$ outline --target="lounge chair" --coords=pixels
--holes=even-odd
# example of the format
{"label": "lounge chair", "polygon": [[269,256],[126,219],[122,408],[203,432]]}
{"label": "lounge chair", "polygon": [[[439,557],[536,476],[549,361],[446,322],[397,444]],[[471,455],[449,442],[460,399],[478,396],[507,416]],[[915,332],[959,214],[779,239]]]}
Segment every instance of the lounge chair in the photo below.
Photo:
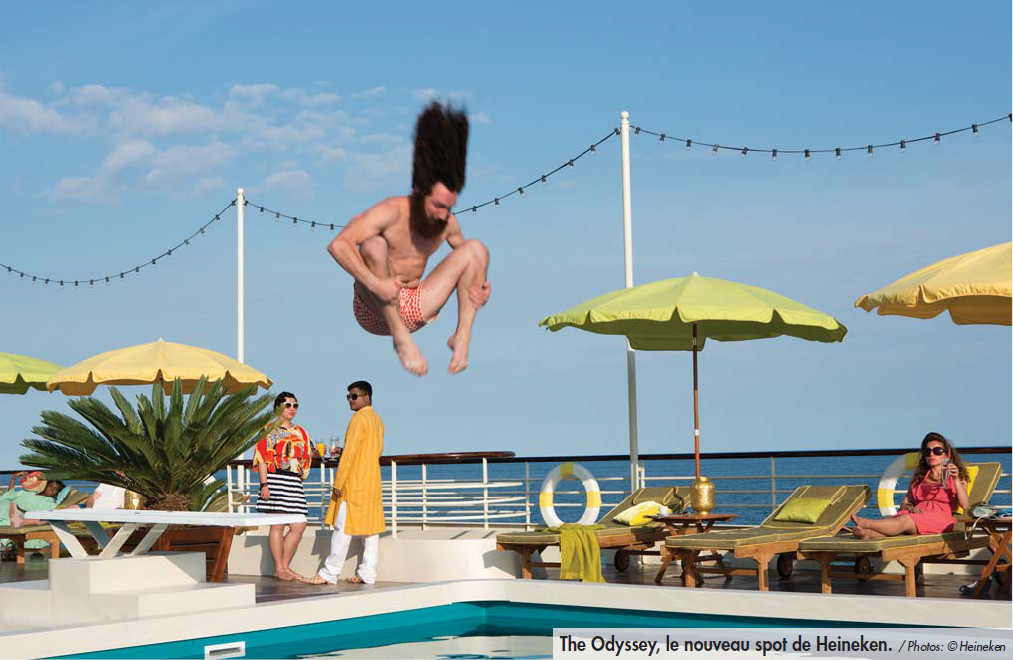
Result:
{"label": "lounge chair", "polygon": [[[912,535],[908,534],[877,539],[857,539],[848,530],[836,536],[825,536],[808,540],[799,545],[798,558],[818,561],[821,569],[821,587],[823,593],[832,593],[831,578],[835,576],[856,578],[866,580],[903,580],[905,584],[905,596],[916,597],[916,584],[921,575],[923,562],[940,563],[957,562],[974,549],[988,545],[988,535],[966,537],[963,523],[958,522],[953,531],[937,534]],[[971,506],[988,502],[1002,473],[1000,463],[969,464],[965,464],[971,474],[968,497]],[[872,572],[870,558],[874,557],[886,561],[897,560],[905,569],[903,575]],[[833,572],[831,564],[846,557],[854,557],[854,572]]]}
{"label": "lounge chair", "polygon": [[[870,489],[863,485],[843,486],[801,486],[758,526],[740,529],[712,531],[701,534],[667,537],[662,550],[663,566],[655,581],[659,582],[672,559],[677,557],[681,561],[683,584],[688,587],[696,587],[703,573],[719,573],[729,579],[734,575],[757,575],[760,591],[769,590],[767,571],[769,562],[778,554],[778,570],[783,575],[790,575],[792,562],[801,540],[833,534],[843,527],[851,514],[859,509],[870,497]],[[814,522],[797,522],[778,520],[788,506],[794,507],[807,502],[822,502],[825,507],[821,512],[813,512]],[[735,558],[750,558],[757,564],[756,568],[727,568],[719,560],[717,566],[701,567],[700,562],[717,560],[721,554],[699,555],[705,551],[732,552]]]}
{"label": "lounge chair", "polygon": [[[16,527],[6,526],[0,526],[0,539],[9,539],[16,547],[16,564],[24,564],[26,552],[25,543],[30,540],[40,540],[48,543],[51,558],[55,559],[60,557],[60,541],[50,525],[45,524]],[[88,499],[89,493],[76,491],[73,487],[57,508],[61,509],[78,507]],[[31,519],[31,512],[24,516]]]}
{"label": "lounge chair", "polygon": [[[660,522],[637,526],[624,525],[613,522],[613,518],[630,507],[643,502],[656,501],[677,512],[683,510],[689,501],[689,487],[649,487],[638,489],[600,518],[598,524],[606,526],[595,531],[600,549],[617,549],[614,565],[622,571],[628,566],[629,556],[633,554],[649,554],[657,542],[663,540],[668,533]],[[496,536],[498,550],[517,552],[521,557],[521,578],[532,579],[532,567],[560,566],[559,562],[532,561],[533,553],[542,551],[551,546],[560,546],[560,534],[541,530],[502,533]]]}

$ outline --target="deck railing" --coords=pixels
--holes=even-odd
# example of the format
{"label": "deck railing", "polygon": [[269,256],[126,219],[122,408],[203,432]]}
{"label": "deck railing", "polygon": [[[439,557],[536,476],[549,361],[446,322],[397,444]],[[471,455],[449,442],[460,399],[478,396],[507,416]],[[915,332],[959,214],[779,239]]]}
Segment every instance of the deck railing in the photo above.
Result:
{"label": "deck railing", "polygon": [[[464,525],[531,528],[542,522],[538,507],[542,475],[556,464],[570,461],[582,463],[598,477],[603,512],[616,505],[630,490],[628,476],[604,476],[604,470],[595,470],[605,462],[629,461],[627,456],[583,456],[515,457],[509,452],[478,452],[461,454],[439,454],[384,457],[381,462],[388,474],[382,485],[385,514],[395,536],[399,526]],[[830,473],[810,474],[778,472],[778,461],[794,458],[822,458],[829,461],[844,457],[899,456],[910,448],[876,450],[760,452],[743,452],[700,455],[705,462],[762,458],[770,468],[758,474],[709,475],[716,485],[720,510],[739,514],[738,523],[756,524],[801,483],[868,483],[874,490],[881,474]],[[655,454],[639,456],[638,481],[642,486],[691,485],[693,475],[665,473],[671,461],[692,461],[692,454]],[[327,460],[315,467],[305,485],[310,508],[310,522],[320,522],[326,510],[337,461]],[[250,461],[234,461],[227,470],[230,495],[238,510],[252,510],[258,478],[250,471]],[[578,482],[566,481],[557,490],[554,506],[558,510],[584,508],[583,497]],[[1011,478],[1006,464],[991,503],[1007,509],[1011,508]],[[974,462],[976,454],[1009,454],[1009,447],[976,447],[960,449],[966,461]],[[432,474],[446,464],[456,466],[454,479]],[[575,520],[580,512],[560,515]],[[899,483],[897,499],[905,492]],[[874,499],[867,507],[875,508]]]}

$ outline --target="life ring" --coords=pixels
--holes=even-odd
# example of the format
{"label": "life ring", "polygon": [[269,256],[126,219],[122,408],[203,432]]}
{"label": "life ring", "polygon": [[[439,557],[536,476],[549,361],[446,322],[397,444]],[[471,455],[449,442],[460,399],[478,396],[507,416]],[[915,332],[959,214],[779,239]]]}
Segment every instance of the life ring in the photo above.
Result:
{"label": "life ring", "polygon": [[589,471],[581,465],[573,462],[567,462],[555,467],[546,477],[543,481],[539,495],[539,505],[542,518],[549,527],[558,527],[564,523],[555,513],[553,499],[556,486],[562,480],[569,477],[574,477],[580,480],[585,491],[585,511],[577,524],[589,525],[596,523],[601,506],[601,495],[597,482]]}
{"label": "life ring", "polygon": [[877,505],[882,516],[886,517],[895,515],[897,511],[895,503],[895,488],[898,479],[916,467],[920,459],[920,454],[916,452],[910,452],[899,456],[887,466],[880,479],[877,489]]}

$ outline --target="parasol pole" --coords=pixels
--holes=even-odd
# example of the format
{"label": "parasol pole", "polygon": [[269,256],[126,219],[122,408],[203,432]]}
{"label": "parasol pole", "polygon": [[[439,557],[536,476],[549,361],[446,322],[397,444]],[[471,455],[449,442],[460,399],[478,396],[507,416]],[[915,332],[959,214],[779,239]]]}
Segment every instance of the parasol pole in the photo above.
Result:
{"label": "parasol pole", "polygon": [[[625,287],[630,289],[633,285],[631,210],[631,198],[628,112],[622,111],[620,133],[621,141],[622,189],[622,201],[624,236]],[[638,463],[639,461],[638,452],[635,353],[627,340],[626,357],[627,361],[630,464],[630,484],[631,492],[639,487]]]}
{"label": "parasol pole", "polygon": [[698,480],[700,477],[700,469],[699,442],[700,438],[699,429],[699,405],[697,359],[697,324],[693,323],[692,327],[693,333],[693,386],[694,408],[694,444],[695,466],[695,475]]}

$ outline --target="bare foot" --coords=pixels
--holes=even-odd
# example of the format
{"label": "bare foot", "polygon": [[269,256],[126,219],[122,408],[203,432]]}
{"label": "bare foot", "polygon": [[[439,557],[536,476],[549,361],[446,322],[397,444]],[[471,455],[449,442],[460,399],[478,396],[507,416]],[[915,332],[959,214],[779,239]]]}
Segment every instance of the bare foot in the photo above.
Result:
{"label": "bare foot", "polygon": [[853,513],[850,517],[851,521],[858,527],[866,527],[871,520],[857,515],[858,514]]}
{"label": "bare foot", "polygon": [[403,367],[410,372],[418,376],[422,376],[426,375],[428,368],[427,362],[415,343],[409,335],[403,339],[394,339],[393,344]]}
{"label": "bare foot", "polygon": [[448,372],[452,374],[456,374],[465,370],[468,365],[468,340],[457,341],[457,332],[448,339],[447,346],[454,352],[448,367]]}
{"label": "bare foot", "polygon": [[867,529],[857,526],[850,529],[856,538],[862,539],[866,538]]}

